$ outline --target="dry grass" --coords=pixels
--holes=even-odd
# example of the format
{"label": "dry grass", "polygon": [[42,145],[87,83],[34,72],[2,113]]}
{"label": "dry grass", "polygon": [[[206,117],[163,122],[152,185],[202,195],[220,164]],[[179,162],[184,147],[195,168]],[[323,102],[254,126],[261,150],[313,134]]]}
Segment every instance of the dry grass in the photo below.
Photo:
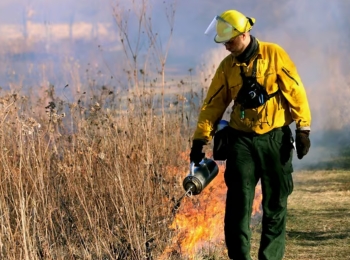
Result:
{"label": "dry grass", "polygon": [[[287,225],[287,234],[285,260],[329,260],[350,259],[350,176],[350,171],[340,170],[323,171],[317,170],[315,171],[302,171],[294,173],[295,186],[294,191],[290,197]],[[206,259],[219,260],[227,259],[225,252],[224,245],[219,245],[213,249],[211,254],[204,254],[197,259]],[[260,228],[260,224],[253,226],[252,249],[252,255],[253,259],[257,259],[257,252],[259,244]]]}
{"label": "dry grass", "polygon": [[[43,97],[36,103],[32,103],[30,98],[16,94],[4,94],[0,101],[0,180],[0,259],[155,259],[160,255],[171,239],[173,232],[169,227],[173,219],[173,208],[177,200],[183,192],[182,179],[186,173],[188,162],[187,155],[190,135],[189,116],[176,106],[163,119],[155,107],[159,101],[153,95],[135,96],[128,99],[125,104],[111,93],[105,96],[98,92],[88,98],[80,98],[78,102],[69,104],[55,96],[54,91],[47,91],[50,103],[42,103]],[[125,108],[125,113],[119,113],[118,106]]]}
{"label": "dry grass", "polygon": [[344,259],[350,259],[350,183],[350,171],[335,171],[308,171],[295,174],[295,192],[291,197],[289,203],[289,216],[287,228],[287,248],[286,259],[325,259],[329,260]]}

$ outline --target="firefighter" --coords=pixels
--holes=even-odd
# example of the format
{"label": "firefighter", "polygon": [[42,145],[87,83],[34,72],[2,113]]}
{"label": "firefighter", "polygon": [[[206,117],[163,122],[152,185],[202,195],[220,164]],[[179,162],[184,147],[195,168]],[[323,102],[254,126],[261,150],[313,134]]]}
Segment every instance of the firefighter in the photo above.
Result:
{"label": "firefighter", "polygon": [[[193,136],[190,161],[198,164],[205,156],[202,149],[213,137],[217,124],[221,120],[224,113],[233,100],[228,130],[230,138],[226,161],[226,167],[224,175],[227,188],[227,193],[224,223],[225,239],[229,258],[241,260],[250,259],[250,243],[251,235],[250,224],[255,188],[260,179],[263,197],[262,204],[263,211],[262,222],[262,230],[258,255],[260,260],[279,260],[283,258],[285,247],[287,200],[293,189],[292,164],[293,148],[295,147],[298,158],[302,159],[308,152],[310,147],[310,135],[311,114],[305,89],[293,61],[282,47],[274,43],[260,41],[250,34],[252,28],[255,22],[255,18],[250,18],[235,10],[228,10],[213,19],[206,32],[213,30],[215,34],[214,41],[225,46],[226,50],[230,52],[220,63],[212,80],[200,112],[196,129]],[[295,143],[293,134],[289,126],[295,121]]]}

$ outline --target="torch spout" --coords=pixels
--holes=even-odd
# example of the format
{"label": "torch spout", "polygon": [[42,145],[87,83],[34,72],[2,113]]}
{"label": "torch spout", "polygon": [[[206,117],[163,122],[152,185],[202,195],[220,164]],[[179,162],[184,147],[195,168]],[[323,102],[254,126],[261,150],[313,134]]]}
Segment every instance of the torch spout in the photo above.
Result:
{"label": "torch spout", "polygon": [[191,183],[186,187],[188,188],[186,192],[177,200],[173,208],[172,212],[175,214],[178,209],[180,208],[182,199],[187,196],[187,197],[191,197],[192,196],[192,192],[196,189],[195,185],[192,183]]}

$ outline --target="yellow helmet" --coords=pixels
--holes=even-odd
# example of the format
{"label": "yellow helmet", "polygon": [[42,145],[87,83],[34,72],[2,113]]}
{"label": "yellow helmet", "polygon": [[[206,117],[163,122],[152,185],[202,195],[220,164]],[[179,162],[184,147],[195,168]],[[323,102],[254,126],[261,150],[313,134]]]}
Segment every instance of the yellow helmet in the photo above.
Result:
{"label": "yellow helmet", "polygon": [[209,26],[205,33],[207,34],[210,31],[215,28],[216,34],[214,41],[218,43],[223,43],[228,41],[232,38],[251,30],[255,22],[255,18],[250,18],[235,10],[228,10],[224,12],[219,16],[216,16]]}

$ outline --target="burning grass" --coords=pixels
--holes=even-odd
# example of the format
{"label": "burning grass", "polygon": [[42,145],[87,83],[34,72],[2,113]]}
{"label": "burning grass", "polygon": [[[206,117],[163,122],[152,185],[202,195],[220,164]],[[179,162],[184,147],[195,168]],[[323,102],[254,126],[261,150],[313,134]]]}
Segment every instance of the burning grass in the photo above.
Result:
{"label": "burning grass", "polygon": [[[176,215],[171,227],[175,231],[176,235],[172,240],[171,244],[165,251],[161,259],[179,259],[180,256],[184,259],[197,259],[199,255],[207,254],[214,250],[219,245],[224,246],[224,236],[223,225],[226,194],[226,186],[224,182],[224,163],[219,166],[219,174],[208,186],[203,192],[198,195],[189,197],[185,199]],[[258,216],[261,212],[261,201],[262,197],[260,184],[256,188],[256,193],[253,205],[253,217]],[[221,255],[225,256],[226,249],[222,248]]]}

